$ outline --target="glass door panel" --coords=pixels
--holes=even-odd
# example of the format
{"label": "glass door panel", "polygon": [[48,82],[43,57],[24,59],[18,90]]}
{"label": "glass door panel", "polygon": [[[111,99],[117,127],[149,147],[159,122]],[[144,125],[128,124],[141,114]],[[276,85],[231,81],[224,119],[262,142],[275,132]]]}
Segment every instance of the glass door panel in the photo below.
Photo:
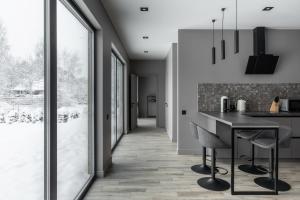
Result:
{"label": "glass door panel", "polygon": [[111,65],[111,116],[112,114],[111,123],[111,148],[114,148],[115,145],[120,138],[123,133],[124,113],[124,106],[123,77],[124,74],[123,71],[124,66],[123,65],[119,58],[113,53],[112,52],[111,58],[112,56]]}
{"label": "glass door panel", "polygon": [[17,199],[28,200],[41,200],[44,196],[44,1],[38,0],[28,0],[24,1],[14,0],[0,0],[0,106],[0,199],[11,200]]}
{"label": "glass door panel", "polygon": [[116,119],[117,113],[116,105],[117,101],[116,92],[117,92],[116,87],[117,86],[116,79],[117,81],[116,74],[117,70],[116,65],[116,58],[114,54],[112,54],[111,59],[111,97],[111,148],[113,148],[116,143],[117,139],[116,135],[117,127],[117,117]]}
{"label": "glass door panel", "polygon": [[91,103],[91,77],[90,73],[91,67],[91,31],[84,25],[80,19],[68,5],[64,5],[61,1],[57,1],[57,43],[58,47],[57,52],[58,56],[57,83],[57,154],[58,163],[57,176],[58,183],[57,187],[59,200],[70,200],[74,199],[85,185],[91,176],[89,142],[91,139],[91,128],[92,120],[90,112]]}
{"label": "glass door panel", "polygon": [[124,103],[123,94],[123,66],[119,59],[118,61],[117,59],[117,140],[120,138],[123,133],[123,101]]}

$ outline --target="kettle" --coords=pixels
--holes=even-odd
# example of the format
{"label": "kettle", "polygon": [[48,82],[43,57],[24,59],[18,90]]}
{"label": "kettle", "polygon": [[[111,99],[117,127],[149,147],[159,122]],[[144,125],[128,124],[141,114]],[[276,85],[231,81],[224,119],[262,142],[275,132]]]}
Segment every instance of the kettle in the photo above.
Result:
{"label": "kettle", "polygon": [[246,100],[242,99],[239,99],[237,102],[237,111],[240,112],[245,112],[246,110]]}

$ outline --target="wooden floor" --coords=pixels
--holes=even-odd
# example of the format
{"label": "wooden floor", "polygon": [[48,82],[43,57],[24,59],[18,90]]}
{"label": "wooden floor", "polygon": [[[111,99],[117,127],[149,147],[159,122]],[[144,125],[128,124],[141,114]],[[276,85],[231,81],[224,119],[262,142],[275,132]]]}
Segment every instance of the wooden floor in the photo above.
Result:
{"label": "wooden floor", "polygon": [[[249,199],[300,200],[300,162],[284,161],[280,161],[280,179],[287,181],[292,185],[292,189],[288,192],[281,193],[277,196],[231,196],[230,190],[223,192],[214,192],[205,190],[197,185],[197,179],[205,176],[197,174],[190,170],[191,166],[202,161],[198,156],[176,155],[176,143],[171,143],[167,135],[163,130],[149,127],[139,128],[129,134],[124,136],[113,155],[113,167],[111,171],[105,178],[96,180],[84,200],[125,200],[129,199],[136,200],[149,200],[200,199],[212,200],[231,199]],[[238,171],[236,182],[239,186],[235,189],[254,190],[262,190],[252,182],[254,177]],[[229,160],[217,160],[217,165],[230,170]],[[218,175],[217,176],[230,182],[230,173],[224,176]]]}

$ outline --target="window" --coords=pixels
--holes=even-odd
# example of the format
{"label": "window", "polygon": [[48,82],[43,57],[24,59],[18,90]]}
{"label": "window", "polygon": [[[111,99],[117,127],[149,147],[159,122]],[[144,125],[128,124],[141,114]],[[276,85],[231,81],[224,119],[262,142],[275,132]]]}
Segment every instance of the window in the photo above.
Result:
{"label": "window", "polygon": [[111,58],[111,90],[111,114],[112,118],[111,121],[111,147],[114,148],[117,142],[118,142],[122,135],[124,131],[124,103],[123,105],[124,99],[124,77],[123,79],[124,71],[124,66],[120,59],[117,57],[115,53],[112,53]]}
{"label": "window", "polygon": [[91,30],[74,10],[68,4],[58,1],[57,8],[57,71],[57,160],[58,164],[57,175],[58,200],[71,200],[75,198],[93,174],[90,168],[91,162],[89,159],[90,150],[89,145],[92,138],[92,113],[92,99],[93,97],[91,88],[92,84],[91,69],[92,71],[91,60],[92,39],[93,35]]}
{"label": "window", "polygon": [[[71,200],[79,198],[83,191],[94,177],[94,145],[93,132],[94,128],[93,75],[93,30],[75,5],[66,0],[28,0],[24,1],[14,0],[0,0],[0,151],[0,199],[10,200],[14,199],[31,200],[55,199],[64,200]],[[55,35],[53,31],[57,29],[57,45]]]}
{"label": "window", "polygon": [[0,0],[0,106],[0,199],[6,199],[39,200],[43,199],[44,192],[44,41],[44,3],[40,0],[28,0],[24,1],[14,0]]}

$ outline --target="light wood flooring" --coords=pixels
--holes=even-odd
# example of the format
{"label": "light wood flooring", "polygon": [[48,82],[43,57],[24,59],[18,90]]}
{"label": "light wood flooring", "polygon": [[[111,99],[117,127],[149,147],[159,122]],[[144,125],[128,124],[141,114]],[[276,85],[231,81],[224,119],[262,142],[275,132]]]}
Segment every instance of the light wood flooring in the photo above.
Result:
{"label": "light wood flooring", "polygon": [[[176,155],[176,143],[171,143],[166,133],[161,129],[153,128],[149,127],[139,128],[129,134],[124,136],[113,155],[113,166],[111,171],[105,178],[96,180],[86,196],[85,200],[164,200],[172,200],[176,199],[185,200],[193,199],[220,200],[225,199],[248,200],[249,199],[300,200],[300,161],[289,161],[285,160],[280,162],[280,179],[287,181],[292,185],[292,189],[277,196],[232,196],[229,190],[222,192],[214,192],[205,190],[197,185],[197,179],[206,176],[197,174],[191,171],[190,167],[195,164],[201,163],[201,158],[198,156]],[[253,183],[254,176],[237,171],[236,190],[262,190]],[[230,170],[229,160],[217,160],[217,165]],[[230,182],[230,171],[226,176],[217,175],[217,176]]]}

